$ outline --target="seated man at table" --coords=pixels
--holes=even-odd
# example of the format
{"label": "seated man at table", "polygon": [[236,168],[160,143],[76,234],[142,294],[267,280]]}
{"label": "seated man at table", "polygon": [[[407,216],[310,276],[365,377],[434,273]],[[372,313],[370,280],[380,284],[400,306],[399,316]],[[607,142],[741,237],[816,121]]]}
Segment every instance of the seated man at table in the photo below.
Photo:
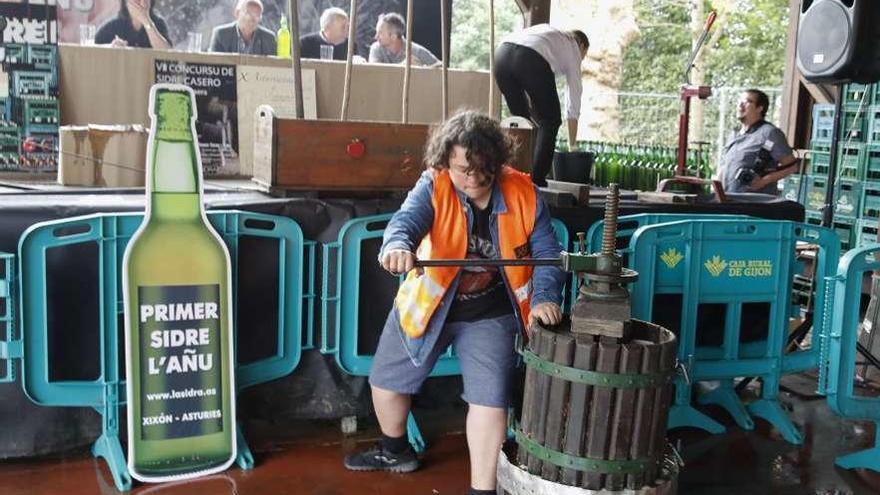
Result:
{"label": "seated man at table", "polygon": [[[406,49],[406,40],[405,36],[406,26],[403,17],[397,13],[386,13],[379,16],[376,28],[376,41],[370,46],[369,62],[374,63],[400,64],[404,62]],[[411,65],[437,66],[441,62],[425,47],[413,42],[411,46]]]}
{"label": "seated man at table", "polygon": [[301,58],[321,59],[321,49],[332,50],[332,60],[346,60],[348,51],[348,40],[349,23],[348,16],[342,8],[332,7],[323,11],[320,17],[320,31],[306,35],[300,38],[301,52]]}
{"label": "seated man at table", "polygon": [[263,4],[261,0],[238,0],[233,11],[235,21],[214,28],[210,45],[210,51],[214,52],[235,53],[254,55],[276,55],[277,46],[275,35],[268,29],[259,25],[262,18]]}
{"label": "seated man at table", "polygon": [[109,44],[114,47],[131,47],[167,49],[171,47],[167,25],[164,19],[154,12],[154,5],[152,0],[120,0],[119,10],[116,16],[105,23],[99,28],[95,36],[95,44]]}

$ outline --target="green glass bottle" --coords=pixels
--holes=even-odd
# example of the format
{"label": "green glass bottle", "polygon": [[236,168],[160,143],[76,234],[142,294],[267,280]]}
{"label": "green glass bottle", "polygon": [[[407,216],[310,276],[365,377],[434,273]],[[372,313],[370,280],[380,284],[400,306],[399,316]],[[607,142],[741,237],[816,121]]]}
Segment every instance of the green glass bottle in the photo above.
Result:
{"label": "green glass bottle", "polygon": [[620,145],[614,144],[612,154],[606,169],[606,185],[609,185],[613,183],[618,184],[620,180],[620,173],[621,161],[623,158]]}
{"label": "green glass bottle", "polygon": [[625,183],[629,157],[628,154],[628,145],[624,144],[618,144],[618,158],[616,162],[616,176],[614,181],[621,189],[625,189]]}
{"label": "green glass bottle", "polygon": [[627,190],[636,189],[633,185],[633,181],[635,177],[635,173],[636,159],[633,145],[625,145],[624,159],[621,162],[621,168],[619,182],[620,188]]}
{"label": "green glass bottle", "polygon": [[602,185],[604,165],[606,158],[604,143],[597,142],[594,147],[594,161],[591,173],[592,179],[592,185],[598,187]]}
{"label": "green glass bottle", "polygon": [[662,165],[662,153],[658,147],[654,146],[652,149],[650,168],[650,172],[648,176],[648,181],[646,184],[646,191],[655,191],[660,179],[660,169]]}
{"label": "green glass bottle", "polygon": [[201,166],[195,134],[194,97],[190,89],[180,85],[156,84],[150,94],[151,135],[147,159],[147,204],[144,220],[126,248],[123,264],[123,278],[126,326],[126,366],[128,385],[128,465],[131,475],[140,481],[164,481],[194,477],[227,469],[235,457],[235,411],[233,367],[230,258],[221,238],[208,222],[201,199]]}

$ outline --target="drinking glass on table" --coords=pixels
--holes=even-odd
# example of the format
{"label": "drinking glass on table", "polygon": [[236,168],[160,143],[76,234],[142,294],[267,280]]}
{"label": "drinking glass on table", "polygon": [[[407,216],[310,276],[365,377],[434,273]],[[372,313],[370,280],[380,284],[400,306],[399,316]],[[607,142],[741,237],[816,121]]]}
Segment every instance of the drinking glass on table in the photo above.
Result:
{"label": "drinking glass on table", "polygon": [[334,47],[330,45],[320,45],[320,59],[325,60],[333,60],[333,55]]}
{"label": "drinking glass on table", "polygon": [[80,32],[80,45],[95,45],[96,26],[92,24],[80,24],[79,28]]}
{"label": "drinking glass on table", "polygon": [[188,32],[187,39],[187,52],[200,52],[202,48],[202,36],[203,36],[201,32]]}

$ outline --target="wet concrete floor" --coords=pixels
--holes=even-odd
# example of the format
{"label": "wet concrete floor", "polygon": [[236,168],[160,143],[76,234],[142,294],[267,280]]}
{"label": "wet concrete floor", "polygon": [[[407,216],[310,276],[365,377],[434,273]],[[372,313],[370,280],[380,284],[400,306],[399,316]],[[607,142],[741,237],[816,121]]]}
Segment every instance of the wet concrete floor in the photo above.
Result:
{"label": "wet concrete floor", "polygon": [[[422,470],[410,474],[366,473],[347,472],[340,462],[345,453],[370,445],[377,436],[376,426],[367,419],[362,420],[358,434],[346,437],[341,434],[337,422],[301,420],[282,429],[291,431],[279,437],[280,425],[252,423],[246,426],[248,438],[255,447],[256,468],[247,472],[234,467],[223,474],[196,481],[155,485],[136,485],[133,494],[239,494],[244,495],[285,494],[336,495],[346,494],[431,495],[464,494],[467,488],[468,461],[463,432],[463,412],[457,411],[438,417],[434,412],[417,413],[430,448],[424,453]],[[804,434],[805,442],[801,447],[788,444],[762,420],[754,431],[746,432],[733,425],[721,409],[706,409],[713,417],[730,425],[727,434],[713,435],[694,430],[678,430],[671,433],[669,440],[680,445],[685,464],[679,480],[679,493],[704,495],[789,494],[880,494],[880,473],[847,471],[834,466],[834,457],[869,447],[874,443],[874,427],[869,423],[843,420],[830,411],[824,399],[783,392],[781,399]],[[83,450],[58,457],[0,462],[0,495],[113,494],[117,492],[104,462],[93,459]]]}

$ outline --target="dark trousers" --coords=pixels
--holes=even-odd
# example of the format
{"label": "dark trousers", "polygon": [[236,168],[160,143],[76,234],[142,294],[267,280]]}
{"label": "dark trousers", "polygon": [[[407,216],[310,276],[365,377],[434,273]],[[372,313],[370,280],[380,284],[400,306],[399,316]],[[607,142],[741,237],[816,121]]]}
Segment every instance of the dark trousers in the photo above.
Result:
{"label": "dark trousers", "polygon": [[495,52],[495,78],[512,114],[534,121],[537,127],[536,141],[533,155],[531,176],[534,183],[540,186],[546,186],[545,178],[550,169],[554,153],[556,136],[561,123],[561,112],[559,98],[556,88],[555,77],[547,61],[538,53],[530,48],[510,43],[502,43]]}

